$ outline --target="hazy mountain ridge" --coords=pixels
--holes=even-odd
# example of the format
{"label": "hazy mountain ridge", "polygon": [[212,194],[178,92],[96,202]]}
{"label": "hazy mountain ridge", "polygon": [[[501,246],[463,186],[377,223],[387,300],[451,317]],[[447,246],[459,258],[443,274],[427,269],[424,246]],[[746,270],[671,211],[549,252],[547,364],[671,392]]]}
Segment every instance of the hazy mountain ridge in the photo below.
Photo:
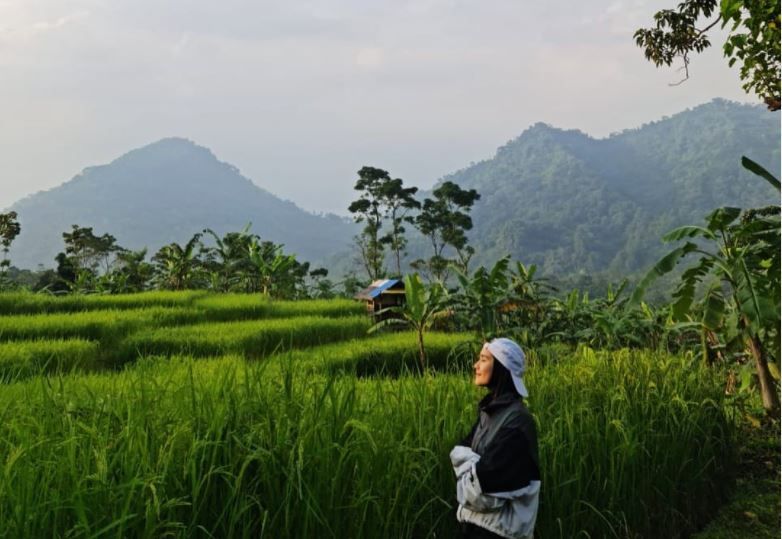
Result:
{"label": "hazy mountain ridge", "polygon": [[[469,235],[478,252],[476,261],[487,264],[507,254],[526,263],[537,263],[546,274],[563,276],[578,273],[607,272],[622,275],[647,268],[665,249],[659,237],[677,225],[701,222],[708,211],[722,205],[749,207],[780,202],[772,188],[740,167],[741,154],[749,156],[779,176],[780,148],[779,116],[759,107],[716,100],[664,119],[597,139],[577,130],[563,130],[539,122],[499,148],[493,158],[478,162],[443,178],[482,194],[472,213],[475,226]],[[221,162],[208,150],[184,139],[171,138],[129,152],[106,165],[90,167],[62,186],[27,197],[10,208],[18,212],[23,231],[13,245],[10,260],[19,267],[52,266],[55,254],[63,248],[61,234],[75,223],[113,234],[123,246],[136,249],[147,246],[151,254],[162,245],[175,241],[182,243],[207,226],[221,233],[240,230],[251,220],[252,230],[263,238],[286,244],[286,250],[312,262],[323,262],[340,274],[352,266],[351,241],[359,227],[343,217],[314,215],[280,199],[240,174],[235,166]],[[409,225],[410,259],[428,255],[427,243]]]}
{"label": "hazy mountain ridge", "polygon": [[494,157],[443,178],[467,188],[476,188],[482,196],[472,213],[475,226],[470,236],[483,263],[510,253],[514,258],[541,265],[546,273],[562,275],[581,272],[612,271],[620,274],[645,268],[664,251],[659,238],[670,229],[681,224],[702,222],[704,215],[713,208],[728,205],[744,207],[778,203],[778,196],[770,186],[744,170],[740,164],[741,155],[747,155],[779,175],[779,117],[758,107],[716,100],[659,121],[598,140],[576,130],[562,130],[539,122],[499,149]]}
{"label": "hazy mountain ridge", "polygon": [[63,249],[62,234],[73,224],[92,226],[97,234],[110,233],[126,248],[138,249],[147,246],[151,255],[161,246],[174,241],[184,243],[195,233],[209,226],[219,233],[241,230],[248,222],[252,222],[252,231],[266,239],[285,244],[286,251],[296,253],[304,260],[319,260],[337,250],[347,250],[354,225],[337,216],[317,216],[300,209],[292,202],[281,200],[240,174],[236,167],[218,160],[208,149],[182,138],[168,138],[129,152],[106,165],[85,168],[83,172],[61,186],[26,197],[10,208],[18,212],[23,231],[12,246],[11,258],[16,266],[33,267],[40,263],[51,267],[56,253]]}

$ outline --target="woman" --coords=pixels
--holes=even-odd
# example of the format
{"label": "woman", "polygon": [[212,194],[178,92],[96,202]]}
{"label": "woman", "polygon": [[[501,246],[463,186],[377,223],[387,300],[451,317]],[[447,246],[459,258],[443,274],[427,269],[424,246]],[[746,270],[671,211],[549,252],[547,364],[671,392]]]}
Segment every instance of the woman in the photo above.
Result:
{"label": "woman", "polygon": [[474,367],[476,385],[487,387],[491,392],[480,401],[478,420],[467,437],[451,451],[450,457],[457,477],[457,518],[466,538],[499,537],[517,539],[532,537],[537,513],[540,479],[535,421],[521,401],[529,395],[522,379],[525,368],[525,356],[520,347],[511,339],[499,338],[485,344]]}

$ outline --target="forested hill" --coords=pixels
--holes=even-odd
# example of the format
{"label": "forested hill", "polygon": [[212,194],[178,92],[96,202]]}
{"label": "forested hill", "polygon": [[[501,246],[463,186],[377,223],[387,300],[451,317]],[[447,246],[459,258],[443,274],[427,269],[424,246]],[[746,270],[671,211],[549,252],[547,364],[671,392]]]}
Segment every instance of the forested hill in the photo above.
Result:
{"label": "forested hill", "polygon": [[347,220],[333,216],[316,216],[278,198],[241,175],[234,166],[220,161],[207,149],[182,138],[168,138],[132,151],[105,165],[86,168],[82,173],[58,187],[22,199],[10,208],[18,213],[22,231],[13,244],[10,258],[17,267],[35,268],[38,263],[53,267],[55,254],[63,249],[62,233],[75,224],[94,227],[95,234],[111,233],[123,247],[135,249],[148,247],[150,257],[160,247],[171,242],[185,243],[196,233],[208,226],[220,234],[241,230],[248,222],[252,222],[252,231],[263,239],[285,244],[285,251],[297,254],[303,260],[318,260],[333,252],[348,250],[354,225]]}
{"label": "forested hill", "polygon": [[716,100],[668,118],[598,140],[578,131],[565,131],[541,123],[533,126],[498,150],[495,157],[445,177],[465,188],[476,188],[482,197],[471,213],[475,226],[470,237],[484,263],[509,253],[526,263],[538,263],[547,274],[560,276],[605,271],[619,276],[648,267],[665,249],[659,237],[680,224],[702,223],[704,215],[718,206],[746,207],[779,203],[778,194],[770,185],[741,168],[740,159],[745,154],[779,176],[780,150],[780,113],[770,113],[763,108]]}
{"label": "forested hill", "polygon": [[[507,254],[526,263],[538,263],[545,274],[556,276],[603,272],[620,277],[647,268],[665,249],[659,238],[676,225],[701,222],[710,209],[725,205],[745,207],[778,203],[778,192],[740,167],[740,156],[747,155],[779,176],[780,150],[779,113],[769,113],[763,108],[716,100],[668,118],[602,139],[537,123],[498,150],[494,157],[443,178],[477,190],[482,195],[472,213],[475,226],[470,235],[480,263],[490,263]],[[339,217],[312,215],[256,186],[231,165],[218,161],[209,150],[184,139],[169,138],[130,152],[107,165],[91,167],[59,187],[27,197],[9,208],[18,212],[23,231],[12,245],[10,258],[17,267],[53,266],[56,253],[63,249],[62,233],[75,224],[94,227],[95,234],[112,233],[125,248],[148,247],[150,256],[161,246],[174,241],[182,244],[207,226],[220,233],[239,230],[252,221],[252,231],[306,260],[324,262],[339,273],[348,270],[352,238],[358,227]],[[409,226],[411,258],[427,255],[426,245]]]}

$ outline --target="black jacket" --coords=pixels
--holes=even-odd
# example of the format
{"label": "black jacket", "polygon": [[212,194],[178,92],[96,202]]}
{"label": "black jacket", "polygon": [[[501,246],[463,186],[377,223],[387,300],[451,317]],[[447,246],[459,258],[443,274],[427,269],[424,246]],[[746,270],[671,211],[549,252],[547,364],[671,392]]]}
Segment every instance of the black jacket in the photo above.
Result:
{"label": "black jacket", "polygon": [[[496,398],[491,393],[479,402],[478,418],[467,437],[459,444],[468,447],[481,456],[480,460],[476,465],[476,473],[482,489],[486,493],[514,491],[528,486],[531,481],[540,480],[537,435],[534,419],[518,397],[511,393],[506,393]],[[488,445],[484,443],[487,433],[492,429],[498,429]],[[502,425],[493,424],[498,420],[503,421]],[[517,410],[505,410],[508,406],[511,406]],[[501,413],[504,410],[510,413]]]}

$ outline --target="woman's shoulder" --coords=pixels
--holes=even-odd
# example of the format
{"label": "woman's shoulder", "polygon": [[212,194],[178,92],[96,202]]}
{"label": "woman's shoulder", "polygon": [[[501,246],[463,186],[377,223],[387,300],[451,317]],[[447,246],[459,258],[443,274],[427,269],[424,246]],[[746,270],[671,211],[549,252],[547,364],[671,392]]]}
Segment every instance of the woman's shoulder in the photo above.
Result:
{"label": "woman's shoulder", "polygon": [[536,423],[533,415],[520,399],[511,404],[502,424],[502,428],[519,429],[525,432],[536,429]]}

